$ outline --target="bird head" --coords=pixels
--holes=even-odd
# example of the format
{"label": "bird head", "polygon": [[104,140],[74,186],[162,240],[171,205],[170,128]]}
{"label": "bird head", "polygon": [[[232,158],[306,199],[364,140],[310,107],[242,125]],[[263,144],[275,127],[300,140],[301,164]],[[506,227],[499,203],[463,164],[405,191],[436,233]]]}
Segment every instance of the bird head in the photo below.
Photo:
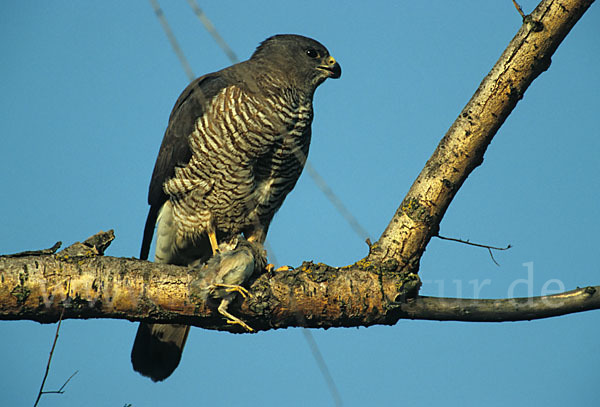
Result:
{"label": "bird head", "polygon": [[267,69],[285,77],[286,81],[293,83],[297,89],[312,94],[318,85],[328,78],[339,78],[341,74],[341,67],[322,44],[313,39],[298,35],[285,34],[272,36],[261,43],[252,56],[251,60],[258,61]]}

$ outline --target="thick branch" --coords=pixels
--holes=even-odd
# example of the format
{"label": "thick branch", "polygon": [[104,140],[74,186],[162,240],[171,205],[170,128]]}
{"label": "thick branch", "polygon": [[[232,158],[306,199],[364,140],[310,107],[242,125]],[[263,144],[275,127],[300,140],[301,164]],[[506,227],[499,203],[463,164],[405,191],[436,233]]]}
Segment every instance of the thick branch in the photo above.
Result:
{"label": "thick branch", "polygon": [[[559,295],[529,299],[485,300],[468,300],[422,297],[415,297],[420,283],[416,274],[395,273],[363,263],[349,267],[333,268],[321,264],[305,263],[298,269],[263,274],[250,285],[251,298],[237,300],[229,310],[258,331],[296,326],[314,327],[367,326],[378,324],[395,324],[400,318],[477,321],[499,321],[535,319],[600,308],[600,287],[590,287]],[[206,304],[196,293],[206,284],[193,269],[138,260],[98,256],[90,257],[63,257],[54,255],[0,258],[0,319],[28,319],[46,323],[57,322],[64,307],[64,318],[111,318],[188,324],[206,328],[241,332],[227,323],[216,311],[216,304]]]}
{"label": "thick branch", "polygon": [[[28,319],[47,323],[56,322],[65,307],[64,318],[112,318],[189,324],[206,328],[239,331],[236,327],[230,327],[216,311],[217,304],[206,304],[198,293],[211,283],[203,281],[203,276],[193,269],[132,259],[97,256],[66,257],[59,255],[0,258],[0,319]],[[291,271],[264,273],[251,284],[252,297],[245,300],[238,298],[230,308],[231,312],[258,330],[299,326],[321,327],[370,325],[388,323],[388,306],[404,297],[415,297],[420,283],[417,276],[397,273],[385,273],[380,269],[355,266],[337,270],[321,264],[305,263],[299,268]]]}
{"label": "thick branch", "polygon": [[543,0],[531,14],[524,19],[524,23],[488,75],[484,78],[476,92],[446,134],[414,183],[377,243],[372,247],[369,260],[379,261],[390,259],[397,261],[402,270],[417,272],[420,258],[431,237],[437,233],[440,222],[450,203],[470,173],[481,164],[487,147],[500,127],[522,97],[533,80],[549,67],[553,53],[571,29],[593,2],[593,0]]}

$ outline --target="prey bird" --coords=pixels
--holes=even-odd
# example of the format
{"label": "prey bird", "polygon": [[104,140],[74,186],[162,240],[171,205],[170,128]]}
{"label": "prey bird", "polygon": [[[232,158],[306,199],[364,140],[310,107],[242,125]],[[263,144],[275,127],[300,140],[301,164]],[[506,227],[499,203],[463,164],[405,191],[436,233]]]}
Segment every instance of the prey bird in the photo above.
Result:
{"label": "prey bird", "polygon": [[250,242],[240,236],[229,242],[219,245],[219,251],[205,263],[195,262],[189,266],[200,269],[196,271],[201,275],[200,281],[194,283],[195,288],[199,289],[199,295],[202,300],[209,303],[215,300],[218,302],[218,312],[227,319],[228,324],[238,325],[250,332],[255,331],[242,320],[229,313],[228,306],[235,298],[238,292],[243,298],[247,298],[251,295],[243,286],[253,274],[257,274],[266,269],[267,263],[266,254],[263,245],[257,242]]}

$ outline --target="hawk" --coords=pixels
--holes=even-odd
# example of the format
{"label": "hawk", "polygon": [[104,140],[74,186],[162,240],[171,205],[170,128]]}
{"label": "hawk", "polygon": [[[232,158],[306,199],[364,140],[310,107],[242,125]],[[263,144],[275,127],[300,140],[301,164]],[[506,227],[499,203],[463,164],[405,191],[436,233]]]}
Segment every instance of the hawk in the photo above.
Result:
{"label": "hawk", "polygon": [[[144,231],[140,258],[147,260],[155,226],[158,221],[155,262],[183,265],[207,260],[218,251],[218,243],[230,241],[242,233],[249,242],[263,243],[272,218],[296,183],[303,169],[309,149],[313,116],[312,100],[316,88],[328,78],[340,78],[341,67],[323,45],[308,37],[287,34],[273,36],[262,42],[248,60],[198,78],[189,84],[177,100],[171,113],[149,186],[148,202],[150,207]],[[157,382],[166,379],[178,365],[190,326],[140,323],[134,343],[131,357],[133,369]]]}

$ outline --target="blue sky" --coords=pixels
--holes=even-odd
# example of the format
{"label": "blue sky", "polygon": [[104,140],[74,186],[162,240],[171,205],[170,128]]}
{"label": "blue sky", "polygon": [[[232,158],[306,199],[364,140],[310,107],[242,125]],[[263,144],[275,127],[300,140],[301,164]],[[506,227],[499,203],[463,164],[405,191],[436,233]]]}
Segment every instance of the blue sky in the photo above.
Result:
{"label": "blue sky", "polygon": [[[67,245],[102,230],[115,229],[116,238],[106,255],[137,257],[147,209],[146,196],[150,176],[171,108],[188,81],[147,1],[59,2],[3,2],[0,6],[0,112],[2,195],[0,226],[0,253],[50,247],[59,239]],[[342,78],[325,82],[316,93],[310,161],[375,241],[434,148],[518,29],[521,21],[511,1],[497,2],[463,1],[341,3],[332,1],[278,2],[205,2],[200,5],[241,60],[247,58],[262,39],[277,33],[299,33],[322,41],[343,67]],[[600,81],[600,10],[594,5],[567,37],[554,56],[551,68],[535,81],[489,147],[483,164],[471,175],[451,205],[441,225],[441,234],[513,248],[497,255],[498,268],[485,250],[432,240],[420,264],[424,295],[496,298],[600,284],[597,250],[600,131]],[[415,321],[400,321],[396,326],[312,331],[346,405],[574,405],[597,401],[600,311],[531,322],[491,324]],[[180,368],[164,383],[155,384],[131,371],[129,355],[137,324],[112,320],[65,320],[46,387],[56,390],[74,370],[80,370],[62,395],[45,395],[41,405],[139,406],[184,404],[261,405],[330,405],[334,404],[300,329],[287,329],[246,336],[192,329]],[[273,221],[268,238],[278,262],[293,265],[310,259],[341,267],[364,256],[368,249],[305,173]],[[56,326],[26,322],[0,322],[0,405],[33,405],[43,373]],[[197,76],[229,66],[229,62],[184,1],[162,2],[163,9]],[[523,1],[527,13],[537,2]]]}

